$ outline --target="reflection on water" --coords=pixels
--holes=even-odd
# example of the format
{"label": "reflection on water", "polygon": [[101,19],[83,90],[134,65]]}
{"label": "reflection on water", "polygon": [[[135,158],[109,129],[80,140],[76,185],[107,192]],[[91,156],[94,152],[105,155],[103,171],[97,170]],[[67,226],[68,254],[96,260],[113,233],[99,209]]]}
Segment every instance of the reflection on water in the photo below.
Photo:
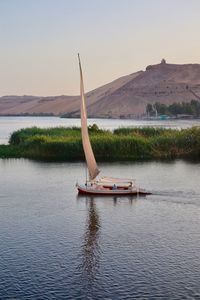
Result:
{"label": "reflection on water", "polygon": [[[96,205],[96,201],[103,198],[100,197],[77,195],[77,201],[84,201],[87,208],[87,217],[86,221],[82,247],[81,248],[81,256],[82,260],[77,269],[81,272],[82,278],[86,284],[91,284],[95,281],[97,272],[98,272],[100,258],[102,253],[100,240],[101,228],[101,222],[98,210]],[[108,196],[104,197],[104,199],[113,201],[113,205],[116,206],[119,201],[128,200],[130,205],[135,205],[139,196],[135,196],[131,195],[132,196],[119,197],[121,196]]]}
{"label": "reflection on water", "polygon": [[76,197],[77,201],[84,201],[84,199],[87,205],[88,201],[103,200],[101,199],[108,201],[112,201],[114,206],[118,204],[117,203],[124,200],[126,201],[128,200],[131,205],[135,204],[136,203],[138,199],[146,198],[146,195],[124,195],[126,196],[116,195],[113,196],[109,195],[103,195],[103,197],[101,196],[96,195],[94,196],[89,195],[87,196],[79,194]]}
{"label": "reflection on water", "polygon": [[143,195],[139,195],[140,194],[136,195],[132,195],[120,196],[115,196],[111,197],[113,201],[114,206],[116,206],[118,202],[125,200],[127,201],[128,200],[130,205],[133,206],[131,205],[136,204],[137,200],[140,198],[145,198],[145,196]]}
{"label": "reflection on water", "polygon": [[82,261],[80,266],[79,264],[79,269],[82,273],[83,279],[88,279],[86,280],[90,283],[95,280],[95,276],[99,265],[99,260],[101,252],[100,244],[99,241],[101,225],[100,220],[96,206],[95,200],[91,197],[86,198],[86,204],[88,212],[83,240],[83,244],[81,250],[82,254],[81,252]]}

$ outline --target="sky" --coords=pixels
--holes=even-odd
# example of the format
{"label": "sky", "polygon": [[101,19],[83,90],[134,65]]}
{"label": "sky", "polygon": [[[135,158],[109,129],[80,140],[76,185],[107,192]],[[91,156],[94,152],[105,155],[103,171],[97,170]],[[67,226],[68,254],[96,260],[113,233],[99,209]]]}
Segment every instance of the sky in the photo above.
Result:
{"label": "sky", "polygon": [[85,90],[89,91],[123,76],[145,69],[147,65],[159,63],[163,57],[167,62],[180,64],[189,63],[200,63],[200,41],[199,37],[200,25],[200,0],[194,0],[0,0],[0,96],[7,95],[36,95],[40,96],[69,95],[79,94],[79,73],[77,55],[78,51],[81,57],[85,83]]}

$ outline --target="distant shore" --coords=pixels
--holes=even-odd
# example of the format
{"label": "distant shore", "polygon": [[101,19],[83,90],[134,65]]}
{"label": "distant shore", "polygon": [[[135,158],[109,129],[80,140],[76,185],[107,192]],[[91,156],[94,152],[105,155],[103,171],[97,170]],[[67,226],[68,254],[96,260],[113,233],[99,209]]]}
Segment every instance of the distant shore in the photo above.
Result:
{"label": "distant shore", "polygon": [[[122,128],[116,129],[112,132],[108,130],[101,130],[96,126],[91,126],[89,131],[91,142],[97,161],[131,161],[155,159],[195,158],[200,159],[200,127],[195,127],[179,130],[177,129],[169,129],[148,127],[140,128]],[[34,127],[32,128],[22,129],[17,131],[12,134],[8,145],[0,145],[0,158],[25,158],[48,161],[85,161],[82,145],[80,128],[76,127],[68,128],[56,127],[58,128],[43,129]]]}
{"label": "distant shore", "polygon": [[[113,116],[109,115],[111,116],[88,116],[88,119],[102,119],[125,120],[132,120],[157,121],[161,121],[166,120],[170,121],[179,120],[200,120],[200,117],[196,117],[191,115],[182,115],[174,116],[160,115],[156,117],[138,116],[123,116],[117,117]],[[0,114],[0,118],[3,117],[54,117],[66,119],[79,119],[80,117],[79,113],[75,116],[67,114],[65,115],[56,115],[52,113],[32,113],[34,114],[28,113],[25,113],[21,114]]]}

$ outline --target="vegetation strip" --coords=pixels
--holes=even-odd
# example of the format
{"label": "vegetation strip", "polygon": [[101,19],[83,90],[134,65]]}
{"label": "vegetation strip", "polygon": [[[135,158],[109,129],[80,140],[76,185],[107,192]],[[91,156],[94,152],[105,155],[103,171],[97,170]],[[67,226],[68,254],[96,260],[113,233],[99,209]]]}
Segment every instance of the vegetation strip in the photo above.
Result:
{"label": "vegetation strip", "polygon": [[[155,159],[194,158],[200,158],[200,127],[194,127],[187,129],[168,129],[148,127],[140,128],[121,128],[117,129],[112,132],[107,130],[100,130],[95,124],[89,128],[91,142],[97,161],[142,160]],[[26,158],[51,161],[70,161],[85,160],[82,145],[80,128],[75,127],[69,128],[65,128],[61,127],[57,128],[42,129],[34,127],[32,128],[22,129],[17,131],[12,134],[8,145],[0,145],[0,158]]]}
{"label": "vegetation strip", "polygon": [[200,114],[200,101],[195,100],[191,100],[190,103],[183,102],[181,103],[177,103],[175,102],[169,105],[157,102],[152,105],[153,104],[147,104],[146,109],[147,115],[150,116],[155,116],[155,111],[160,115],[166,115],[171,117],[175,116],[176,117],[180,116],[181,117],[186,116],[195,118],[199,118]]}

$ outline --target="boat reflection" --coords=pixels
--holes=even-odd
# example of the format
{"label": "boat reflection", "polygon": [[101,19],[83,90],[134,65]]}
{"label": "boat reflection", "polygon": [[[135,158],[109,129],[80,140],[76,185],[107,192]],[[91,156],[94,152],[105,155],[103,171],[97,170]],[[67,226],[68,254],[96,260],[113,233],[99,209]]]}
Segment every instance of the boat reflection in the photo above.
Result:
{"label": "boat reflection", "polygon": [[[77,196],[77,201],[85,201],[87,209],[87,216],[84,234],[83,239],[83,243],[81,247],[81,252],[79,258],[81,258],[80,264],[79,264],[78,268],[81,275],[82,279],[86,285],[91,284],[95,281],[98,273],[100,259],[101,257],[101,245],[100,241],[101,227],[101,222],[96,204],[98,200],[102,199],[101,197],[87,196]],[[129,205],[134,205],[137,201],[137,197],[131,196],[127,197],[109,196],[102,200],[106,201],[112,200],[115,207],[118,203],[118,202],[126,199],[126,204],[128,199]]]}
{"label": "boat reflection", "polygon": [[104,195],[103,197],[101,196],[87,196],[81,194],[77,194],[77,200],[85,200],[87,204],[90,201],[96,201],[100,200],[107,201],[113,201],[113,204],[116,205],[120,202],[127,202],[128,199],[129,204],[134,205],[132,204],[136,204],[137,200],[142,198],[146,198],[146,196],[144,194],[143,196],[139,195],[131,195],[123,196],[115,195],[117,196]]}
{"label": "boat reflection", "polygon": [[95,280],[96,274],[99,266],[99,262],[101,251],[100,247],[99,240],[101,225],[100,220],[96,206],[95,200],[91,197],[83,197],[86,199],[87,213],[87,218],[84,235],[83,240],[83,244],[81,248],[81,262],[79,266],[79,270],[80,270],[84,280],[87,280],[88,284]]}

